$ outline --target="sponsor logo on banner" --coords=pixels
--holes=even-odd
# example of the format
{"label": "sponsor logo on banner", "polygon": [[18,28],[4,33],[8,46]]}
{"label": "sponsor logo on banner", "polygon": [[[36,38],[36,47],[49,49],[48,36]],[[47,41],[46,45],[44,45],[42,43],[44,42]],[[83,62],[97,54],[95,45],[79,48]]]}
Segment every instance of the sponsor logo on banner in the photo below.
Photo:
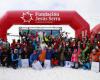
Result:
{"label": "sponsor logo on banner", "polygon": [[34,12],[34,14],[32,14],[32,13],[28,11],[29,12],[23,12],[21,18],[23,21],[24,22],[31,23],[29,22],[34,21],[36,23],[52,23],[56,21],[57,22],[61,21],[61,18],[59,12]]}
{"label": "sponsor logo on banner", "polygon": [[42,23],[40,22],[47,23],[51,23],[55,21],[60,21],[61,20],[60,15],[58,12],[35,12],[35,15],[36,19],[35,20],[38,24],[39,22]]}

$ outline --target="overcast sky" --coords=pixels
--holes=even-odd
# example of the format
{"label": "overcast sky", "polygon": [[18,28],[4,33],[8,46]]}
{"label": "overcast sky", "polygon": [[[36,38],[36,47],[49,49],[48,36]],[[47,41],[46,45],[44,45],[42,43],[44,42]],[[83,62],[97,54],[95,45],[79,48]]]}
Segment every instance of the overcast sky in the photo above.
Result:
{"label": "overcast sky", "polygon": [[78,12],[82,17],[88,21],[91,27],[91,28],[95,26],[96,24],[100,23],[100,0],[0,0],[0,18],[6,11],[11,10],[74,10]]}

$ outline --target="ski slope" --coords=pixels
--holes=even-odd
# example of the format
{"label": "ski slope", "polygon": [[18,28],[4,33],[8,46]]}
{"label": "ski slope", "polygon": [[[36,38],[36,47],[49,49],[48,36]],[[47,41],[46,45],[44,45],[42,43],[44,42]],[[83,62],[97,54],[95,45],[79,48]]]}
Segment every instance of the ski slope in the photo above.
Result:
{"label": "ski slope", "polygon": [[100,73],[98,73],[91,71],[80,69],[63,68],[60,67],[54,68],[47,70],[40,70],[38,71],[31,68],[20,68],[15,70],[11,68],[4,68],[0,67],[0,80],[100,80]]}

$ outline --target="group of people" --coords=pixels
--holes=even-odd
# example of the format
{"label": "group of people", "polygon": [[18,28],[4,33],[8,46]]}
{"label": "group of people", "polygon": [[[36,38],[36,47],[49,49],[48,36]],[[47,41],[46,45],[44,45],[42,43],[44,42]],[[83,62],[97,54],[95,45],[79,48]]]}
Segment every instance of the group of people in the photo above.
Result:
{"label": "group of people", "polygon": [[62,34],[61,32],[59,36],[55,36],[51,34],[49,35],[47,35],[43,32],[42,36],[41,34],[23,33],[22,35],[20,32],[20,35],[21,39],[16,41],[15,39],[13,40],[11,44],[7,41],[2,41],[4,40],[0,39],[0,64],[1,66],[12,67],[15,69],[22,66],[21,61],[27,58],[29,67],[34,67],[34,69],[38,68],[40,69],[47,68],[51,68],[57,66],[59,66],[69,68],[73,68],[77,69],[80,68],[87,69],[91,69],[91,62],[100,62],[100,39],[96,36],[93,41],[90,38],[86,37],[79,39],[81,38],[68,38],[68,34],[66,32],[66,36],[63,36],[63,32]]}

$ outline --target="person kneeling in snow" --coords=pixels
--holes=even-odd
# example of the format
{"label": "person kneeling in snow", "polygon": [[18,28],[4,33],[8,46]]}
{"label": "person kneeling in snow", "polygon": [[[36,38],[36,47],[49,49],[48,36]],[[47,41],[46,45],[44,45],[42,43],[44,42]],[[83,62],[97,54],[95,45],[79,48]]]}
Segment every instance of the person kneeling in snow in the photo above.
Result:
{"label": "person kneeling in snow", "polygon": [[12,66],[14,69],[18,68],[18,59],[19,61],[18,50],[16,49],[13,50],[15,51],[11,54]]}
{"label": "person kneeling in snow", "polygon": [[32,68],[37,69],[37,70],[42,69],[42,66],[38,59],[40,54],[40,52],[41,51],[33,50],[33,52],[30,56],[29,60],[30,62],[30,66],[31,64]]}
{"label": "person kneeling in snow", "polygon": [[88,48],[87,48],[80,54],[79,59],[79,61],[82,66],[82,67],[84,70],[88,70],[91,69],[90,57],[90,53],[88,52]]}

